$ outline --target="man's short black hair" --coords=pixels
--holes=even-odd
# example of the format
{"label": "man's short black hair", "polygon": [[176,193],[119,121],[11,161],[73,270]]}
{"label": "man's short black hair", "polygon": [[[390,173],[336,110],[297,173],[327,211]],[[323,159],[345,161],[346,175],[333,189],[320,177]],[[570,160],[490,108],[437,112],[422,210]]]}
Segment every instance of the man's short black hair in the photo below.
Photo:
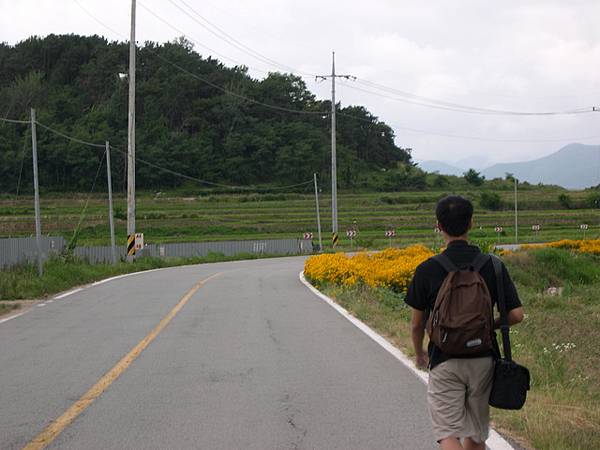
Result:
{"label": "man's short black hair", "polygon": [[455,237],[464,235],[469,229],[473,213],[473,205],[469,200],[461,196],[451,195],[442,199],[437,203],[436,212],[436,217],[443,230],[449,235]]}

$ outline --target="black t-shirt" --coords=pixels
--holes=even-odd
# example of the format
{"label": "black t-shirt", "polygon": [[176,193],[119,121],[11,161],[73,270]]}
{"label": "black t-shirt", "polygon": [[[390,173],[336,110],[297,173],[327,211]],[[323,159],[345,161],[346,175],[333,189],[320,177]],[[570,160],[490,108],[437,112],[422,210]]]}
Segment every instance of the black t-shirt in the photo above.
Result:
{"label": "black t-shirt", "polygon": [[[405,302],[410,306],[418,310],[429,312],[433,307],[439,290],[447,274],[443,267],[437,262],[430,258],[417,267],[413,278],[409,286]],[[458,268],[467,268],[481,252],[477,246],[470,245],[465,241],[459,240],[450,243],[444,253]],[[520,307],[521,303],[518,294],[505,266],[502,263],[502,273],[507,311]],[[488,288],[494,305],[496,305],[498,296],[497,292],[496,277],[491,258],[483,267],[480,273]],[[430,369],[452,357],[443,352],[430,341],[428,350]],[[469,357],[478,357],[492,355],[491,351],[482,354],[470,355]],[[497,345],[494,338],[495,348],[497,352]]]}

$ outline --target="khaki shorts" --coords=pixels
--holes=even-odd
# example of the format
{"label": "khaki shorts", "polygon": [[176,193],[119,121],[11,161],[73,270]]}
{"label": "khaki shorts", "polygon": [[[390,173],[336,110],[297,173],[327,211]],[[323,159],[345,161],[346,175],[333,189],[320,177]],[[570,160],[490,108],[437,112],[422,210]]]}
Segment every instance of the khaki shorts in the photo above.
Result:
{"label": "khaki shorts", "polygon": [[437,365],[429,372],[428,395],[429,410],[433,426],[434,436],[438,442],[443,439],[453,437],[461,439],[468,437],[479,443],[485,442],[488,436],[489,428],[489,406],[488,402],[492,384],[494,362],[491,357],[463,359],[451,359]]}

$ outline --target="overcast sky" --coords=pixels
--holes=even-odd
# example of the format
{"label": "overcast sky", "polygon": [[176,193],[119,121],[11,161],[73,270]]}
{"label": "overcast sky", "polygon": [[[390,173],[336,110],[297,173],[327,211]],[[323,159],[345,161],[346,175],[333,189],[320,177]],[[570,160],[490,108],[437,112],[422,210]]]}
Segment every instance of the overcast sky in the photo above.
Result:
{"label": "overcast sky", "polygon": [[[412,147],[415,160],[439,159],[452,162],[467,158],[476,166],[491,162],[526,160],[549,154],[571,141],[600,144],[600,113],[551,116],[526,116],[475,114],[429,108],[393,99],[394,94],[367,86],[364,82],[371,82],[405,92],[452,103],[490,109],[520,111],[561,111],[600,105],[600,0],[529,0],[493,2],[482,0],[373,0],[369,1],[263,0],[242,1],[224,0],[183,0],[197,12],[241,43],[264,56],[301,74],[318,74],[331,72],[331,51],[336,50],[336,72],[355,75],[359,81],[339,81],[337,98],[343,105],[362,104],[395,129],[399,146]],[[129,34],[130,0],[0,0],[0,40],[13,44],[34,34],[42,36],[52,33],[100,34],[112,40],[125,40]],[[246,64],[254,77],[263,78],[266,71],[286,70],[257,59],[212,35],[174,5],[185,6],[180,0],[138,0],[137,40],[165,42],[183,34],[196,43],[194,48],[204,56],[212,54],[228,65]],[[307,86],[321,98],[330,97],[330,83],[316,83],[313,76],[305,75]],[[433,133],[494,139],[488,141],[441,136]],[[106,29],[87,14],[78,3],[113,30]],[[501,140],[529,141],[544,139],[557,142],[497,142]],[[169,23],[172,27],[154,17],[148,9]]]}

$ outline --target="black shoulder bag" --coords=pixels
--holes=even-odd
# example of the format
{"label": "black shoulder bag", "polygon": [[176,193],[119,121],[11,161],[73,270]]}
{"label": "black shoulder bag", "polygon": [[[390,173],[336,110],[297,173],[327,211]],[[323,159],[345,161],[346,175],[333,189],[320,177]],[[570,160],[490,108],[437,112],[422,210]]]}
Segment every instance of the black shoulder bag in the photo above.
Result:
{"label": "black shoulder bag", "polygon": [[526,400],[527,391],[530,389],[530,375],[528,369],[516,363],[512,360],[509,334],[509,329],[505,299],[502,265],[501,260],[492,255],[493,264],[496,276],[498,296],[497,302],[500,315],[502,339],[502,345],[504,353],[504,358],[500,354],[495,363],[493,382],[489,402],[490,406],[501,409],[517,410],[522,408]]}

